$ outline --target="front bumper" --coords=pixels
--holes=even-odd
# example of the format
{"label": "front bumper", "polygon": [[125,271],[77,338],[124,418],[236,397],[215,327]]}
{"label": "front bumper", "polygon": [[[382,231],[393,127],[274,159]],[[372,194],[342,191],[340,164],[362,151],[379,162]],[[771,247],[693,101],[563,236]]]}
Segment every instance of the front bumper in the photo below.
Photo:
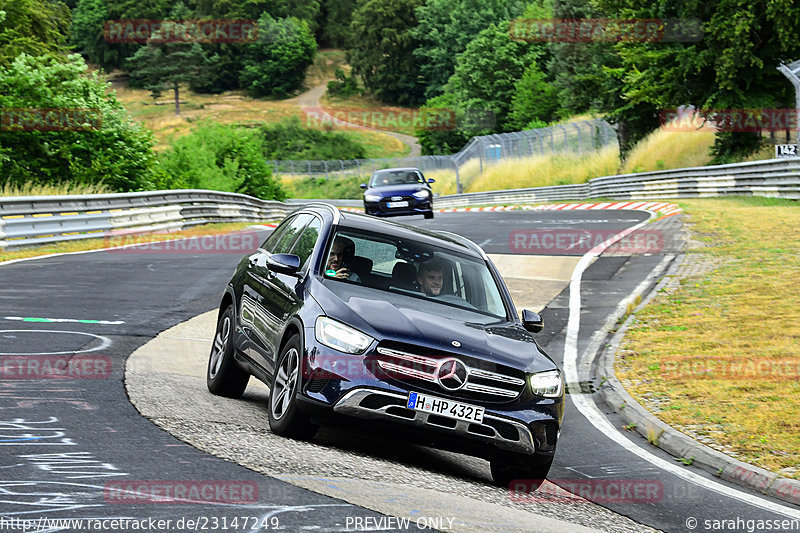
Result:
{"label": "front bumper", "polygon": [[[416,388],[405,383],[386,379],[376,374],[375,366],[366,363],[368,356],[338,354],[332,356],[332,350],[317,343],[313,336],[313,330],[307,330],[303,380],[298,396],[299,407],[321,423],[331,419],[347,424],[364,427],[359,421],[370,420],[369,427],[380,426],[391,435],[400,435],[427,445],[487,458],[501,454],[512,454],[542,458],[552,457],[555,451],[564,406],[563,398],[553,399],[538,398],[527,390],[517,398],[501,402],[484,402],[453,398],[458,401],[484,406],[485,410],[483,423],[471,423],[406,408],[409,391]],[[442,390],[438,396],[451,398]]]}
{"label": "front bumper", "polygon": [[516,421],[508,420],[489,414],[484,415],[484,422],[479,424],[448,418],[406,408],[406,397],[400,394],[380,390],[356,389],[345,394],[333,407],[334,413],[357,417],[361,419],[389,421],[425,430],[443,430],[453,437],[477,438],[487,444],[491,443],[499,450],[527,455],[532,455],[537,451],[532,434],[526,426]]}
{"label": "front bumper", "polygon": [[387,201],[383,200],[379,202],[364,202],[365,214],[381,217],[424,214],[432,212],[432,203],[430,199],[422,200],[418,200],[412,197],[404,197],[403,200],[408,201],[408,207],[390,208],[387,205]]}

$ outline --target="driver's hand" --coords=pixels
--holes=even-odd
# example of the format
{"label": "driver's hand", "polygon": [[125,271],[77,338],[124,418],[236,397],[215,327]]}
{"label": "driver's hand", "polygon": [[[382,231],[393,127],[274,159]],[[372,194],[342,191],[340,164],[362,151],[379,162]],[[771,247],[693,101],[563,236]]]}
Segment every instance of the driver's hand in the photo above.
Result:
{"label": "driver's hand", "polygon": [[338,270],[337,270],[335,275],[333,277],[340,279],[349,279],[349,272],[347,268],[342,268]]}

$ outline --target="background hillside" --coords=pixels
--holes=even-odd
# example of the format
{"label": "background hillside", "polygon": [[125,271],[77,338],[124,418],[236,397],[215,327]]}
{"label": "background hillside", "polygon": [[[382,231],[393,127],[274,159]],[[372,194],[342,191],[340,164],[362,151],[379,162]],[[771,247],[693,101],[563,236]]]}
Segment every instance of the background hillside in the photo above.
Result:
{"label": "background hillside", "polygon": [[[100,118],[83,127],[54,131],[8,125],[0,128],[0,184],[6,193],[50,187],[54,190],[140,190],[182,187],[217,188],[274,198],[296,195],[359,194],[343,184],[323,187],[314,179],[299,183],[273,176],[270,159],[349,159],[404,156],[413,146],[398,133],[418,138],[423,154],[453,154],[473,136],[534,128],[580,117],[602,117],[616,125],[621,152],[508,163],[468,180],[468,190],[582,181],[601,174],[735,161],[769,155],[766,131],[659,131],[665,111],[688,105],[700,110],[794,107],[792,87],[775,68],[780,62],[800,58],[800,4],[759,0],[740,5],[720,0],[676,4],[665,0],[643,3],[636,0],[314,0],[300,4],[284,1],[212,2],[204,0],[130,2],[126,0],[0,0],[0,109],[89,109]],[[543,38],[542,23],[564,19],[679,21],[660,26],[651,38],[628,38],[605,27],[590,38]],[[357,126],[319,122],[319,108],[344,117],[371,117]],[[430,127],[418,117],[447,117],[447,127]],[[197,27],[214,27],[216,38],[200,38]],[[441,192],[449,192],[453,176],[440,175]],[[772,138],[786,139],[787,133],[771,131]],[[386,117],[415,117],[410,122]]]}

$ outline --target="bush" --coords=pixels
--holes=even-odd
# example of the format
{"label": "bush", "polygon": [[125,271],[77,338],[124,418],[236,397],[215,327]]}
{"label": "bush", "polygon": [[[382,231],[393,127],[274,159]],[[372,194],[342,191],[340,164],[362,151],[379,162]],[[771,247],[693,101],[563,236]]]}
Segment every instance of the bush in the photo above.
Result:
{"label": "bush", "polygon": [[217,190],[246,194],[266,200],[282,200],[286,198],[285,191],[274,177],[262,153],[263,146],[257,131],[211,122],[204,122],[199,125],[188,135],[180,138],[165,152],[160,156],[163,173],[171,179],[168,186]]}
{"label": "bush", "polygon": [[334,75],[336,79],[328,82],[327,87],[327,91],[329,95],[344,98],[363,93],[358,86],[357,78],[353,75],[347,76],[341,68],[336,68]]}
{"label": "bush", "polygon": [[88,128],[69,131],[0,131],[0,174],[7,184],[19,186],[26,183],[48,185],[70,182],[76,184],[93,184],[104,183],[117,191],[133,191],[153,188],[155,158],[152,148],[154,143],[152,133],[130,119],[125,109],[112,92],[108,92],[108,84],[99,79],[96,74],[86,76],[87,66],[78,53],[67,56],[32,56],[22,53],[7,67],[0,66],[0,108],[81,110],[90,121],[82,123]]}
{"label": "bush", "polygon": [[354,141],[343,133],[316,130],[303,127],[296,116],[282,123],[274,125],[265,125],[260,128],[264,156],[271,160],[325,160],[348,159],[363,159],[366,154],[364,146]]}

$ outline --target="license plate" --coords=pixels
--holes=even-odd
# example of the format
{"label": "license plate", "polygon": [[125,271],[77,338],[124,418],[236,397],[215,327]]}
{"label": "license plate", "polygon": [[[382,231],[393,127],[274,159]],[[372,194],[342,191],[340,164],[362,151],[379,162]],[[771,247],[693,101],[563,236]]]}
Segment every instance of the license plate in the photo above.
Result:
{"label": "license plate", "polygon": [[474,406],[451,400],[410,391],[407,403],[407,408],[465,421],[478,423],[482,423],[484,412],[484,407]]}
{"label": "license plate", "polygon": [[399,201],[395,202],[389,202],[386,204],[388,208],[408,207],[408,201]]}

